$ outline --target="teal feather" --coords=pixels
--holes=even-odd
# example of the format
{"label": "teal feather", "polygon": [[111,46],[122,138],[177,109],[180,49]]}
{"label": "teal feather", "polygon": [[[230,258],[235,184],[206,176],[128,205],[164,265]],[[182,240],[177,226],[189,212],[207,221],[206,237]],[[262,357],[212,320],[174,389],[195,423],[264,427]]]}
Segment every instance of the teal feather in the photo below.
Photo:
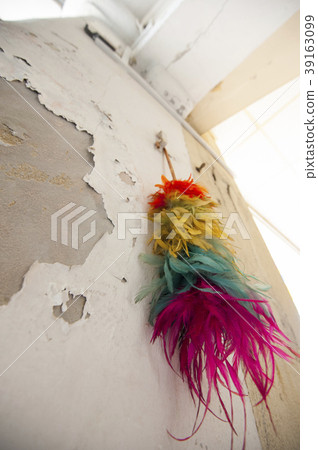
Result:
{"label": "teal feather", "polygon": [[135,299],[136,303],[140,301],[147,296],[151,294],[152,296],[157,292],[164,288],[166,284],[166,280],[164,277],[160,277],[153,280],[147,285],[142,287],[138,293]]}
{"label": "teal feather", "polygon": [[[198,278],[202,278],[210,284],[217,285],[222,290],[232,296],[242,299],[241,304],[255,316],[255,312],[250,302],[244,302],[244,299],[259,299],[262,291],[251,284],[252,277],[246,275],[238,269],[235,258],[219,239],[213,239],[214,247],[217,253],[211,251],[207,251],[193,245],[189,245],[189,256],[179,252],[177,259],[168,252],[164,256],[145,254],[141,255],[141,259],[145,262],[155,267],[159,270],[159,278],[154,279],[151,283],[141,289],[136,298],[136,302],[151,294],[150,314],[149,319],[150,323],[153,323],[156,317],[170,302],[179,293],[185,292],[195,286]],[[265,312],[268,316],[269,314],[264,304]]]}

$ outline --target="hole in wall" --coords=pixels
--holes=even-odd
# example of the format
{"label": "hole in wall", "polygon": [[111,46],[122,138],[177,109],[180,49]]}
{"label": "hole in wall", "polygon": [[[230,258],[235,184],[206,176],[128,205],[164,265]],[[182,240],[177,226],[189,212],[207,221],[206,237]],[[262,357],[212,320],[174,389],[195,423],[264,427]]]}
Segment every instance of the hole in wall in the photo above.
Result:
{"label": "hole in wall", "polygon": [[[72,324],[79,320],[83,317],[83,312],[86,301],[86,297],[82,295],[75,296],[69,292],[68,295],[68,300],[65,305],[66,306],[66,310],[63,307],[63,303],[59,305],[53,305],[53,315],[58,318],[64,319],[67,323]],[[84,318],[89,318],[87,316],[88,312]],[[63,310],[64,309],[64,313]]]}

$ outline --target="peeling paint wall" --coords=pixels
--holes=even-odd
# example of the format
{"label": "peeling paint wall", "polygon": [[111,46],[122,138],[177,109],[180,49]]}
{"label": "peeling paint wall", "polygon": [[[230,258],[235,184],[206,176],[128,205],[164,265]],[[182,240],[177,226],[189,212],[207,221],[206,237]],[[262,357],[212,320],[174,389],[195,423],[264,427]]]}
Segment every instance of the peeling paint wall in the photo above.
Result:
{"label": "peeling paint wall", "polygon": [[[5,302],[0,309],[0,385],[1,399],[0,422],[1,448],[6,450],[79,449],[157,449],[230,448],[230,427],[209,415],[194,439],[181,443],[168,436],[167,428],[178,437],[189,435],[197,413],[186,387],[167,365],[159,344],[150,345],[151,328],[147,323],[147,303],[135,305],[134,297],[141,286],[151,279],[153,272],[138,261],[139,253],[151,250],[146,244],[149,236],[127,232],[125,239],[118,239],[119,214],[146,212],[147,198],[162,174],[168,175],[168,168],[162,154],[154,148],[155,135],[163,129],[178,177],[189,177],[191,166],[181,126],[152,98],[119,67],[104,54],[83,31],[85,19],[70,19],[1,24],[0,53],[1,97],[8,106],[1,117],[1,173],[4,178],[4,240],[8,247],[7,253],[2,253],[2,265],[11,269],[3,276],[8,286]],[[79,220],[86,211],[96,210],[96,236],[90,223],[82,223],[79,227],[89,226],[78,235],[79,250],[71,246],[75,229],[67,224],[80,206]],[[261,449],[250,402],[247,402],[248,425],[247,449]],[[243,439],[242,405],[235,399],[235,423],[239,435],[233,448],[241,448]],[[6,216],[10,208],[15,208],[15,214]],[[221,409],[215,402],[215,410],[218,415]],[[126,227],[139,225],[132,221]]]}
{"label": "peeling paint wall", "polygon": [[[11,296],[21,288],[23,276],[35,260],[52,263],[57,261],[68,265],[82,264],[93,247],[105,232],[112,233],[113,225],[107,217],[101,196],[94,191],[83,179],[89,167],[93,165],[93,157],[89,150],[93,140],[89,134],[77,131],[74,125],[53,114],[38,102],[37,94],[26,88],[24,83],[16,81],[8,85],[4,80],[0,80],[0,97],[6,106],[0,110],[0,135],[1,157],[0,171],[1,187],[1,212],[2,248],[3,268],[1,272],[1,283],[2,289],[0,303],[7,303]],[[70,202],[76,205],[82,205],[96,213],[79,228],[79,241],[88,231],[92,220],[97,221],[96,233],[89,241],[75,249],[70,245],[59,245],[51,239],[51,215]],[[45,121],[63,135],[65,142]],[[31,108],[36,108],[41,117]]]}

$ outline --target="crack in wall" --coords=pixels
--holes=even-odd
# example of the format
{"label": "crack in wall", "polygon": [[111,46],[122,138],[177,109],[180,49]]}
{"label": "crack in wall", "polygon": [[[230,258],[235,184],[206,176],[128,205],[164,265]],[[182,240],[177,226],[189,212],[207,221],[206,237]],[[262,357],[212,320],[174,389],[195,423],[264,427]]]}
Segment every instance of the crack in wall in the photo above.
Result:
{"label": "crack in wall", "polygon": [[[57,37],[61,40],[66,43],[70,46],[72,46],[74,50],[78,50],[78,47],[74,44],[61,36],[57,33],[53,31],[52,30],[52,34]],[[35,34],[34,36],[36,37]]]}
{"label": "crack in wall", "polygon": [[32,67],[30,63],[24,58],[19,56],[14,55],[13,57],[19,60],[20,60],[30,67]]}
{"label": "crack in wall", "polygon": [[176,54],[174,58],[166,67],[167,70],[174,64],[182,58],[193,49],[199,40],[208,33],[216,21],[223,11],[225,7],[228,0],[224,0],[223,4],[221,6],[216,14],[213,18],[211,22],[207,25],[205,29],[199,32],[198,36],[192,41],[187,43],[184,50]]}

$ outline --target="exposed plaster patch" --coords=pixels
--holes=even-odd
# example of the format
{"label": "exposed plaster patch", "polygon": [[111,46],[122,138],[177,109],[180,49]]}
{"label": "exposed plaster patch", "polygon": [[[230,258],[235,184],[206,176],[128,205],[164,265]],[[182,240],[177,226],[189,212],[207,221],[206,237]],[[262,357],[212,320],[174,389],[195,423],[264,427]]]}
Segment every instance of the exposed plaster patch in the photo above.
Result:
{"label": "exposed plaster patch", "polygon": [[[13,90],[9,88],[8,84],[2,79],[0,83],[1,95],[6,104],[6,109],[1,112],[0,125],[2,133],[11,144],[19,142],[19,147],[2,148],[5,164],[0,165],[0,175],[5,184],[2,211],[2,234],[3,242],[1,259],[5,263],[1,274],[2,288],[0,304],[7,304],[14,293],[20,289],[24,275],[28,273],[29,268],[35,259],[51,263],[59,261],[71,266],[84,263],[85,259],[92,248],[102,237],[113,232],[114,225],[107,217],[101,197],[95,193],[90,193],[88,185],[81,180],[87,169],[82,159],[88,160],[91,166],[95,159],[86,151],[92,143],[90,133],[79,133],[71,122],[59,117],[38,102],[38,90],[28,88],[24,83],[12,82]],[[96,211],[96,236],[88,243],[82,241],[82,237],[89,231],[90,222],[81,223],[78,234],[79,250],[75,251],[70,245],[73,228],[68,227],[68,247],[60,243],[61,229],[61,220],[58,221],[58,243],[50,239],[50,216],[71,201]],[[77,153],[71,148],[48,126],[46,122],[55,127],[76,149]],[[61,297],[53,306],[61,305],[62,301]],[[32,111],[34,107],[45,120]],[[65,190],[57,195],[57,189]],[[15,66],[23,63],[16,61]],[[70,188],[66,194],[66,188]]]}
{"label": "exposed plaster patch", "polygon": [[127,184],[132,186],[135,185],[136,181],[134,181],[130,175],[126,172],[120,172],[119,175],[120,179]]}
{"label": "exposed plaster patch", "polygon": [[[19,70],[13,70],[14,74],[10,73],[10,75],[5,75],[1,73],[1,77],[5,79],[7,82],[18,81],[22,82],[26,87],[32,91],[37,94],[39,103],[48,111],[54,114],[55,116],[60,117],[75,126],[78,131],[82,131],[87,133],[92,139],[94,134],[86,127],[81,126],[72,118],[50,106],[50,103],[45,101],[44,96],[32,83],[30,79],[29,74],[19,74]],[[9,61],[13,59],[23,60],[23,58],[13,56],[13,57],[8,56]],[[64,136],[60,135],[62,141]],[[39,121],[42,114],[39,114]],[[88,147],[88,152],[90,151],[90,147]],[[73,152],[77,150],[73,148]],[[35,111],[38,112],[36,108],[35,107]],[[49,122],[48,124],[49,128],[50,126]],[[32,66],[28,63],[27,65]],[[72,148],[72,145],[69,146]]]}
{"label": "exposed plaster patch", "polygon": [[[30,82],[28,79],[24,78],[23,81],[26,87],[34,92],[38,95],[38,100],[40,104],[44,107],[50,112],[59,117],[60,117],[75,126],[77,130],[82,131],[86,133],[94,140],[94,134],[89,131],[86,127],[81,127],[73,120],[65,115],[61,113],[57,113],[54,109],[49,107],[43,100],[42,95]],[[63,173],[54,177],[49,180],[50,183],[63,186],[67,188],[73,184],[70,178]],[[89,180],[90,173],[87,173],[82,179],[99,194],[101,194]],[[87,148],[88,154],[94,154],[95,148],[92,144]],[[84,158],[87,164],[93,168],[93,164]],[[73,148],[73,151],[77,152],[77,150]],[[109,219],[112,225],[114,226],[111,220]],[[92,162],[95,160],[92,158]],[[105,209],[106,215],[107,213]],[[63,138],[63,136],[60,137]]]}
{"label": "exposed plaster patch", "polygon": [[60,317],[63,312],[62,308],[62,304],[58,305],[55,305],[52,307],[53,313],[54,316],[58,318],[59,317]]}
{"label": "exposed plaster patch", "polygon": [[65,321],[71,324],[79,320],[83,317],[83,313],[86,301],[86,297],[82,295],[74,296],[68,291],[68,301],[59,305],[53,305],[53,315],[56,317],[61,318]]}
{"label": "exposed plaster patch", "polygon": [[[137,183],[137,179],[134,175],[126,166],[126,164],[121,163],[120,159],[115,158],[114,161],[117,175],[118,175],[121,180],[122,181],[129,186],[133,186]],[[126,202],[130,202],[129,198],[126,198]]]}

